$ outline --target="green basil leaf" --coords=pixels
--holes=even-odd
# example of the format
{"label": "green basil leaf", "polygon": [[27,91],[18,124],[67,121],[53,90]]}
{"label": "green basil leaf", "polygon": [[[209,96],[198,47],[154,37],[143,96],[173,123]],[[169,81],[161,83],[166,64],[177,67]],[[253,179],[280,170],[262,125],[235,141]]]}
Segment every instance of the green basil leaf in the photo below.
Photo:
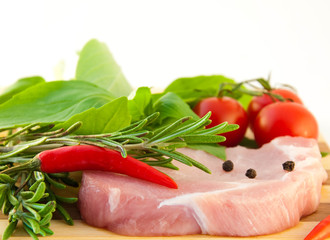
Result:
{"label": "green basil leaf", "polygon": [[180,78],[175,80],[166,88],[164,92],[174,92],[187,102],[193,102],[202,98],[216,96],[218,92],[221,83],[235,83],[234,80],[221,75],[212,75],[210,76],[198,76],[194,77]]}
{"label": "green basil leaf", "polygon": [[28,88],[33,86],[37,84],[45,82],[45,81],[42,77],[37,76],[33,77],[23,78],[18,80],[13,84],[7,88],[3,91],[0,97],[0,104],[4,103],[5,102],[15,95],[27,89]]}
{"label": "green basil leaf", "polygon": [[220,145],[216,143],[212,144],[188,144],[187,147],[190,148],[198,150],[201,150],[211,154],[223,160],[226,160],[226,149],[225,147]]}
{"label": "green basil leaf", "polygon": [[128,101],[128,103],[129,111],[132,117],[132,122],[135,122],[144,118],[151,113],[152,103],[152,95],[149,87],[141,87],[136,90],[134,97]]}
{"label": "green basil leaf", "polygon": [[90,83],[82,81],[53,81],[39,84],[28,89],[14,96],[9,100],[0,106],[0,129],[12,128],[27,125],[33,123],[53,123],[66,121],[75,114],[82,112],[92,107],[98,108],[113,99],[109,92]]}
{"label": "green basil leaf", "polygon": [[76,79],[86,81],[93,83],[102,88],[106,89],[112,93],[115,97],[128,96],[132,90],[132,88],[124,76],[119,66],[115,61],[112,55],[106,45],[102,43],[95,39],[92,39],[85,45],[80,53],[78,62],[76,70]]}
{"label": "green basil leaf", "polygon": [[75,134],[90,134],[109,133],[114,132],[127,126],[130,124],[131,117],[128,110],[127,97],[121,97],[110,102],[106,104],[99,108],[92,108],[80,113],[73,116],[68,120],[63,123],[56,125],[56,128],[67,128],[73,124],[79,121],[83,123],[79,129],[75,131]]}
{"label": "green basil leaf", "polygon": [[[164,91],[165,93],[170,92],[174,92],[179,96],[192,107],[199,101],[204,98],[213,97],[217,96],[220,89],[220,85],[228,83],[231,84],[236,83],[235,80],[226,77],[221,75],[211,75],[209,76],[201,76],[182,78],[177,79],[172,82]],[[243,106],[246,109],[252,97],[245,94],[243,96],[239,96],[238,100]],[[231,89],[231,87],[227,86],[225,87]]]}
{"label": "green basil leaf", "polygon": [[159,123],[162,123],[165,119],[169,121],[175,120],[179,119],[183,117],[191,116],[193,119],[198,120],[199,118],[191,109],[188,104],[183,101],[179,96],[174,93],[170,92],[168,92],[157,100],[154,104],[154,111],[156,112],[160,112],[160,116],[157,121],[159,121]]}
{"label": "green basil leaf", "polygon": [[175,80],[169,85],[167,87],[164,92],[170,92],[168,91],[175,92],[181,92],[186,90],[197,89],[210,89],[210,88],[214,89],[219,90],[219,85],[222,83],[226,82],[235,83],[235,81],[234,80],[221,75],[214,75],[206,76],[202,75],[202,76],[191,77],[179,78]]}

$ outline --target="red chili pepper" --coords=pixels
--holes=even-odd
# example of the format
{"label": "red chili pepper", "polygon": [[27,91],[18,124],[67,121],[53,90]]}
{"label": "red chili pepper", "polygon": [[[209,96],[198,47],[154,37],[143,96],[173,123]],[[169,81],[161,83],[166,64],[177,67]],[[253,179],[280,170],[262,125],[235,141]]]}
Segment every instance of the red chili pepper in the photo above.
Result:
{"label": "red chili pepper", "polygon": [[97,170],[114,172],[145,180],[171,188],[178,188],[177,184],[170,177],[145,163],[138,160],[132,157],[128,156],[126,158],[122,157],[120,153],[114,150],[88,145],[78,145],[74,146],[67,146],[55,149],[43,151],[34,159],[37,163],[39,161],[40,170],[46,173],[69,172],[87,170]]}
{"label": "red chili pepper", "polygon": [[327,238],[330,237],[330,215],[329,215],[324,219],[312,229],[312,231],[306,236],[304,240],[322,240]]}

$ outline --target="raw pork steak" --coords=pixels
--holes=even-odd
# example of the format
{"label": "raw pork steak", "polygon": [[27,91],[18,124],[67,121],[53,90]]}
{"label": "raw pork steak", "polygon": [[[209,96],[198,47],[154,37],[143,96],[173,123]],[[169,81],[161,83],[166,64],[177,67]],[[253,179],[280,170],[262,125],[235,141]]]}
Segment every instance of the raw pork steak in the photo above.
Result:
{"label": "raw pork steak", "polygon": [[[301,138],[281,137],[257,150],[236,147],[227,149],[227,158],[233,161],[234,169],[230,172],[222,171],[222,165],[223,161],[202,151],[181,148],[181,152],[201,162],[211,170],[212,174],[205,173],[198,169],[177,163],[180,171],[162,169],[176,181],[179,189],[171,189],[141,180],[117,174],[91,171],[84,172],[79,196],[81,216],[89,225],[106,228],[113,232],[124,235],[145,236],[204,234],[227,236],[249,236],[275,233],[294,226],[299,222],[300,217],[313,213],[319,205],[322,182],[326,180],[327,175],[321,164],[319,149],[316,140]],[[281,164],[289,160],[295,161],[295,169],[291,172],[284,171]],[[255,179],[246,178],[245,171],[250,168],[256,169],[257,175]]]}

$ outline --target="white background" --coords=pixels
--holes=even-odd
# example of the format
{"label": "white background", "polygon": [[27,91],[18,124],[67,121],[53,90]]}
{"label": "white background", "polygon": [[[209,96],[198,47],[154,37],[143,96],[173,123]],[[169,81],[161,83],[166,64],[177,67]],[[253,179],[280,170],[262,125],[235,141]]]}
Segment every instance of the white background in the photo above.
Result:
{"label": "white background", "polygon": [[130,1],[126,0],[116,1],[62,1],[0,1],[0,76],[1,86],[7,86],[23,76],[40,75],[48,80],[69,79],[74,77],[78,52],[89,39],[95,38],[106,43],[128,79],[133,86],[149,86],[164,87],[178,77],[202,75],[221,74],[231,77],[239,81],[259,77],[267,77],[271,71],[272,83],[286,83],[294,86],[306,105],[318,119],[322,135],[330,142],[330,92],[330,0],[265,0],[261,1],[251,0],[212,1],[208,0],[168,0],[164,1],[148,0]]}

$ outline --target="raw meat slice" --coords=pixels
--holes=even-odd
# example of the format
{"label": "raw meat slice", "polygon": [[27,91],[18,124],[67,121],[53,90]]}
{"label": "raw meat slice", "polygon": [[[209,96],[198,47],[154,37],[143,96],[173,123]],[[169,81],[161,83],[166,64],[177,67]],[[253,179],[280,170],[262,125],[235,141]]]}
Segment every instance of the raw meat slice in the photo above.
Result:
{"label": "raw meat slice", "polygon": [[[227,148],[227,158],[233,161],[235,167],[230,173],[222,170],[223,161],[202,151],[187,149],[180,149],[181,152],[201,162],[211,170],[212,174],[205,173],[198,169],[177,163],[179,171],[161,169],[172,177],[178,183],[179,189],[171,189],[141,180],[117,174],[92,171],[87,171],[83,173],[82,183],[79,195],[79,206],[82,218],[90,225],[107,229],[118,234],[138,236],[163,236],[197,234],[205,234],[227,236],[251,236],[275,233],[294,226],[298,223],[301,217],[312,213],[319,207],[321,186],[327,178],[326,172],[322,166],[320,152],[316,141],[312,139],[285,137],[280,137],[256,150],[241,147]],[[281,164],[289,160],[295,161],[295,169],[291,172],[284,171]],[[245,171],[250,168],[256,169],[257,175],[255,179],[246,178]]]}

